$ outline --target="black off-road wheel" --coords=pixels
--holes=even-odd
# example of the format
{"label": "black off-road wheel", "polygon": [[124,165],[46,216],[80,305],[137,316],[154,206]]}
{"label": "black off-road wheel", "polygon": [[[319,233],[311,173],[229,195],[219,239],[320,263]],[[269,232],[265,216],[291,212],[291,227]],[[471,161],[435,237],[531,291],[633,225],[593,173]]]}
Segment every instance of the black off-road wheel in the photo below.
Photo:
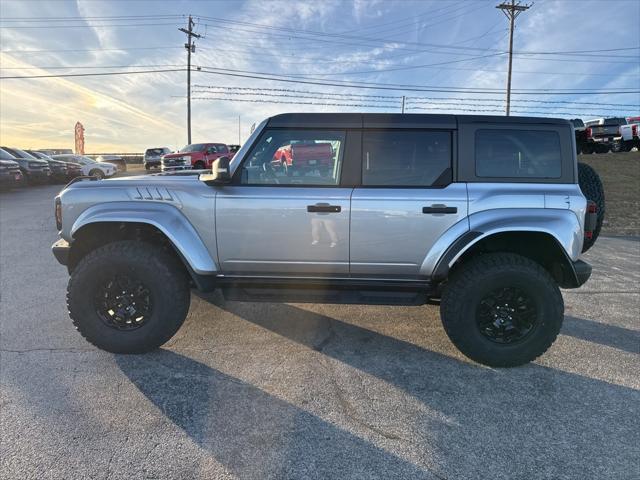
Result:
{"label": "black off-road wheel", "polygon": [[589,200],[594,202],[597,206],[597,219],[596,226],[590,239],[584,238],[582,253],[588,251],[595,243],[600,233],[602,226],[606,210],[604,188],[601,180],[597,172],[590,165],[583,163],[578,163],[579,185],[584,196]]}
{"label": "black off-road wheel", "polygon": [[535,262],[519,255],[507,253],[492,253],[479,256],[461,265],[451,276],[444,289],[440,307],[441,317],[445,331],[456,347],[465,355],[475,361],[493,367],[516,367],[532,361],[544,353],[556,339],[562,325],[564,314],[564,303],[558,285],[545,269]]}
{"label": "black off-road wheel", "polygon": [[77,330],[91,343],[101,349],[114,353],[144,353],[160,347],[174,335],[185,320],[190,305],[190,292],[187,274],[177,259],[157,246],[135,241],[120,241],[108,244],[93,251],[82,259],[72,273],[68,284],[67,301],[70,316]]}

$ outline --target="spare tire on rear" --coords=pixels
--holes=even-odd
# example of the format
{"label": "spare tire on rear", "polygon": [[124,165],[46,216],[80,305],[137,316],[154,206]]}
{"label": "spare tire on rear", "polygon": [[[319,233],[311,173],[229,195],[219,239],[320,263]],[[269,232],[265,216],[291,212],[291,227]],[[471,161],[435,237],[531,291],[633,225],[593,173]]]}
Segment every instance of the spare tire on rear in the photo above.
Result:
{"label": "spare tire on rear", "polygon": [[605,214],[605,201],[604,188],[601,180],[597,172],[590,165],[583,163],[578,163],[579,183],[582,192],[587,199],[594,202],[597,206],[597,222],[591,238],[585,238],[582,251],[585,252],[591,248],[595,243],[601,230]]}

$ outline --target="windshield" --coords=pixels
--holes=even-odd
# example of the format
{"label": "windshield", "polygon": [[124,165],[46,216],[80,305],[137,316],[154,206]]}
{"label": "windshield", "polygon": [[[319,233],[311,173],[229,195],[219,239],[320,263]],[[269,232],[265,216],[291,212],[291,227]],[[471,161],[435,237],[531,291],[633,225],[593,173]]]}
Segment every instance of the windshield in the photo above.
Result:
{"label": "windshield", "polygon": [[0,160],[13,160],[16,158],[11,155],[11,154],[0,148]]}
{"label": "windshield", "polygon": [[9,149],[10,154],[11,152],[15,156],[22,159],[37,160],[39,160],[37,158],[33,156],[22,150],[16,148],[13,148]]}
{"label": "windshield", "polygon": [[145,153],[146,155],[151,156],[157,156],[165,154],[165,153],[169,153],[169,149],[167,148],[154,148],[152,149],[147,149]]}
{"label": "windshield", "polygon": [[202,151],[206,148],[206,144],[192,144],[184,147],[180,150],[180,153],[198,152]]}
{"label": "windshield", "polygon": [[604,124],[606,126],[615,126],[624,125],[627,123],[625,118],[612,118],[608,119],[605,119]]}
{"label": "windshield", "polygon": [[266,124],[268,119],[264,120],[257,126],[249,137],[240,148],[234,156],[230,163],[230,170],[232,175],[240,163],[243,157],[251,146],[255,141],[258,136],[262,131]]}

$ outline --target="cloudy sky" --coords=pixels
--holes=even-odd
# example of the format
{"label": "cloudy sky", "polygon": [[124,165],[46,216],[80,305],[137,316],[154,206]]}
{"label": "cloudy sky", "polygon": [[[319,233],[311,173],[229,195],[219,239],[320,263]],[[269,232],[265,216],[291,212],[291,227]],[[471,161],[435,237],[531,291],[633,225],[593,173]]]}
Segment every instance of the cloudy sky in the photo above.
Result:
{"label": "cloudy sky", "polygon": [[[186,143],[186,67],[185,35],[178,30],[193,15],[198,35],[194,59],[192,111],[193,141],[238,142],[238,118],[242,141],[253,123],[271,115],[288,111],[400,111],[404,94],[406,112],[463,113],[467,110],[499,115],[503,110],[508,46],[508,21],[491,0],[276,0],[192,1],[0,0],[0,144],[34,148],[72,148],[75,121],[85,124],[86,152],[138,152],[150,146],[180,147]],[[539,0],[518,18],[514,45],[513,113],[568,117],[640,114],[640,0]],[[51,78],[11,79],[5,77],[55,75]]]}

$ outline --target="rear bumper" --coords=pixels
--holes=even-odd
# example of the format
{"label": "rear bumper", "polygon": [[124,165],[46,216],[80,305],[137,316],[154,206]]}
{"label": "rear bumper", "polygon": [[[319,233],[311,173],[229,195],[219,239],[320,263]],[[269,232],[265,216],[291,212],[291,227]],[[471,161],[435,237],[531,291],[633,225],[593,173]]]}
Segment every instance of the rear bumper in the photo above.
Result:
{"label": "rear bumper", "polygon": [[52,251],[57,261],[62,265],[68,265],[68,262],[70,250],[70,245],[65,239],[60,239],[52,245]]}

